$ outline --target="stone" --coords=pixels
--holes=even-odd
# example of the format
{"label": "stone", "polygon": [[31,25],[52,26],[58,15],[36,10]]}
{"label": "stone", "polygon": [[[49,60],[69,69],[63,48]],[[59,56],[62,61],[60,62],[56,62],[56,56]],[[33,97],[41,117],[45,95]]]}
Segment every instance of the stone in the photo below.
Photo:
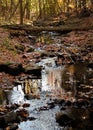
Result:
{"label": "stone", "polygon": [[24,73],[29,74],[31,74],[41,77],[41,67],[36,65],[28,65],[24,67]]}
{"label": "stone", "polygon": [[18,124],[14,123],[15,124],[10,123],[12,124],[8,124],[8,127],[6,127],[6,130],[17,130],[18,128]]}
{"label": "stone", "polygon": [[18,116],[20,116],[22,118],[27,118],[29,115],[27,110],[25,109],[21,109],[16,112]]}
{"label": "stone", "polygon": [[24,103],[23,106],[23,108],[28,107],[31,105],[28,103]]}
{"label": "stone", "polygon": [[71,119],[68,115],[61,113],[63,112],[59,112],[57,113],[56,114],[56,122],[60,124],[58,125],[65,126],[70,125],[72,121],[72,117]]}
{"label": "stone", "polygon": [[17,75],[23,72],[23,68],[21,63],[13,62],[14,63],[10,62],[8,63],[1,63],[0,66],[0,72],[3,72],[8,73],[12,75]]}
{"label": "stone", "polygon": [[6,114],[2,116],[0,116],[0,126],[1,128],[5,128],[8,124],[9,123],[16,121],[17,121],[18,118],[16,112],[10,111],[12,112],[9,112]]}

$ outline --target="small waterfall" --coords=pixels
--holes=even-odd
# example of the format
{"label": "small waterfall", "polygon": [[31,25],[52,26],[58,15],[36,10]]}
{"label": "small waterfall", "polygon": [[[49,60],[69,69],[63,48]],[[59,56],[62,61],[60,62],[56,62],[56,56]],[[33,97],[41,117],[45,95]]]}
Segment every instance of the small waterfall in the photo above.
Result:
{"label": "small waterfall", "polygon": [[23,85],[19,85],[16,87],[17,86],[14,87],[12,93],[11,91],[10,99],[10,103],[14,104],[15,103],[19,104],[24,102],[24,93],[22,87],[23,89]]}

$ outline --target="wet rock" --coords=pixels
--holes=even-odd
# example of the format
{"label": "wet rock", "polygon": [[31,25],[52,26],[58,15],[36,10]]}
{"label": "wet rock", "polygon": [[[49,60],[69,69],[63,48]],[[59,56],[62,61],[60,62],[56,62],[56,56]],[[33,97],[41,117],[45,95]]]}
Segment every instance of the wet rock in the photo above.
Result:
{"label": "wet rock", "polygon": [[15,112],[11,111],[12,112],[7,113],[4,117],[6,123],[12,122],[17,120],[17,114]]}
{"label": "wet rock", "polygon": [[88,100],[81,99],[73,103],[73,107],[74,106],[78,108],[80,108],[85,107],[85,108],[89,107],[90,103]]}
{"label": "wet rock", "polygon": [[18,118],[16,112],[10,111],[12,112],[9,112],[6,114],[2,116],[0,116],[0,127],[2,128],[8,125],[8,123],[12,122],[17,121]]}
{"label": "wet rock", "polygon": [[23,106],[23,108],[28,107],[31,105],[28,103],[24,103]]}
{"label": "wet rock", "polygon": [[6,124],[5,120],[3,116],[0,116],[0,128],[4,128],[6,125]]}
{"label": "wet rock", "polygon": [[21,73],[22,71],[23,73],[23,68],[21,63],[16,63],[18,62],[14,63],[8,62],[10,63],[1,63],[0,66],[0,71],[3,72],[8,73],[12,75],[17,75]]}
{"label": "wet rock", "polygon": [[34,117],[28,117],[27,119],[31,121],[36,120],[36,118]]}
{"label": "wet rock", "polygon": [[18,108],[19,106],[19,104],[15,104],[17,103],[10,105],[6,105],[5,109],[6,108],[7,109],[14,110]]}
{"label": "wet rock", "polygon": [[47,103],[47,104],[50,110],[51,109],[55,107],[55,103],[53,102],[49,102],[51,103]]}
{"label": "wet rock", "polygon": [[20,116],[23,120],[23,118],[27,118],[29,115],[28,111],[24,109],[21,109],[16,112],[18,116]]}
{"label": "wet rock", "polygon": [[93,109],[91,109],[90,112],[90,120],[93,124]]}
{"label": "wet rock", "polygon": [[92,117],[93,117],[92,113],[92,109],[90,110],[91,109],[77,108],[71,107],[73,108],[69,108],[64,111],[64,113],[62,112],[58,112],[56,115],[56,121],[60,124],[58,125],[65,126],[71,126],[72,128],[76,128],[84,130],[87,129],[87,130],[91,130],[90,127],[91,129],[93,125],[90,123],[90,119],[92,123],[93,122]]}
{"label": "wet rock", "polygon": [[49,110],[49,107],[48,106],[45,106],[41,107],[36,110],[41,111]]}
{"label": "wet rock", "polygon": [[64,111],[65,109],[66,111],[66,107],[64,106],[62,106],[60,110]]}
{"label": "wet rock", "polygon": [[17,130],[18,128],[18,124],[14,123],[15,124],[10,123],[12,124],[8,124],[8,127],[7,125],[6,130]]}
{"label": "wet rock", "polygon": [[65,105],[65,100],[63,99],[56,99],[54,100],[55,104],[58,104],[62,106],[64,103]]}
{"label": "wet rock", "polygon": [[27,74],[31,74],[41,77],[41,67],[40,66],[32,65],[28,65],[30,66],[26,66],[24,69],[24,72]]}
{"label": "wet rock", "polygon": [[93,69],[93,63],[89,63],[88,66],[88,67]]}
{"label": "wet rock", "polygon": [[72,104],[72,102],[68,100],[67,102],[66,100],[65,106],[66,106],[70,107]]}
{"label": "wet rock", "polygon": [[58,125],[65,126],[70,125],[72,121],[72,117],[71,119],[68,115],[61,113],[63,112],[58,112],[56,115],[56,122],[60,124]]}

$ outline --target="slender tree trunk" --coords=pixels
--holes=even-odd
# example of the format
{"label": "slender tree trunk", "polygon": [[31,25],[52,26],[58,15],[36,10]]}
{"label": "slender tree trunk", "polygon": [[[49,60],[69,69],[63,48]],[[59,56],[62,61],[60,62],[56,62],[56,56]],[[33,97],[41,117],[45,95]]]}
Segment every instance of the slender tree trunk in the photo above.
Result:
{"label": "slender tree trunk", "polygon": [[[2,12],[2,0],[0,0],[0,12]],[[1,13],[0,16],[2,15]]]}
{"label": "slender tree trunk", "polygon": [[63,0],[63,11],[66,12],[66,8],[65,3],[66,5],[65,0]]}
{"label": "slender tree trunk", "polygon": [[13,10],[13,2],[15,1],[11,0],[10,10],[11,14]]}
{"label": "slender tree trunk", "polygon": [[78,2],[79,1],[75,0],[75,8],[76,16],[78,16]]}
{"label": "slender tree trunk", "polygon": [[30,0],[26,0],[26,18],[29,19],[30,19]]}
{"label": "slender tree trunk", "polygon": [[41,0],[38,0],[39,6],[39,18],[43,17],[42,16],[42,11],[41,4]]}
{"label": "slender tree trunk", "polygon": [[23,25],[23,4],[22,0],[19,0],[20,4],[20,24]]}
{"label": "slender tree trunk", "polygon": [[69,18],[69,8],[70,0],[67,0],[67,15]]}

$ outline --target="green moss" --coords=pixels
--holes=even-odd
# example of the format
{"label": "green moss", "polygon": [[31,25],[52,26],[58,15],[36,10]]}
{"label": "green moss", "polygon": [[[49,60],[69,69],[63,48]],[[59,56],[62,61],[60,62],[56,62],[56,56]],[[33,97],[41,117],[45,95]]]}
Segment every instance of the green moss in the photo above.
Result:
{"label": "green moss", "polygon": [[16,45],[15,44],[15,49],[17,49],[19,51],[24,52],[25,48],[26,47],[20,44]]}

